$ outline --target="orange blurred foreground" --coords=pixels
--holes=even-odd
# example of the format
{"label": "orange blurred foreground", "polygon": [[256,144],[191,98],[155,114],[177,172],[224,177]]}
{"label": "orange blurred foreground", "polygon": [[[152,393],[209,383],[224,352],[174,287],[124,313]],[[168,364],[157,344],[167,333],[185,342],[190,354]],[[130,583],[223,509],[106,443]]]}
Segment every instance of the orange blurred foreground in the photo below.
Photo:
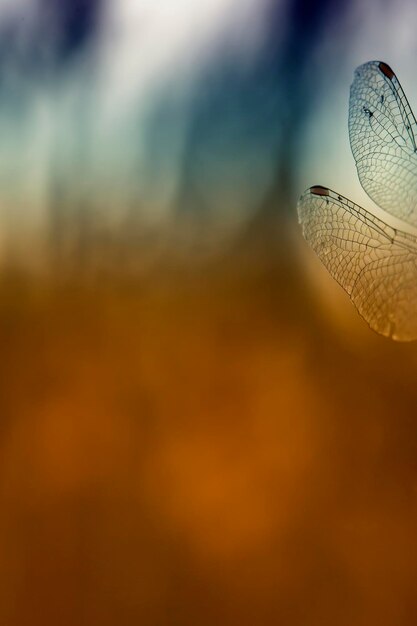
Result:
{"label": "orange blurred foreground", "polygon": [[193,270],[163,267],[138,280],[114,276],[104,281],[42,282],[13,276],[3,282],[0,301],[1,374],[0,379],[1,446],[0,497],[0,623],[6,625],[184,626],[188,625],[383,626],[415,625],[417,618],[417,423],[416,346],[394,344],[373,335],[353,313],[352,342],[328,325],[313,303],[301,276],[289,263],[239,256]]}

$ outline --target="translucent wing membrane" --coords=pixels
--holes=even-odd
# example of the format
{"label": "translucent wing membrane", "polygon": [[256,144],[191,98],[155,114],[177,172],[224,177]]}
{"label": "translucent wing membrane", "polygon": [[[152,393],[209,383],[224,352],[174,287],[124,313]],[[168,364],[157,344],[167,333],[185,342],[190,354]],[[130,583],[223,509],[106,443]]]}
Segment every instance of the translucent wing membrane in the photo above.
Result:
{"label": "translucent wing membrane", "polygon": [[348,293],[359,312],[373,330],[388,337],[403,341],[417,339],[417,240],[413,235],[393,229],[381,220],[346,198],[324,187],[316,186],[306,191],[301,197],[298,204],[298,213],[304,236],[331,274]]}
{"label": "translucent wing membrane", "polygon": [[372,61],[357,68],[350,93],[349,120],[349,133],[351,146],[361,184],[370,197],[382,208],[393,215],[417,227],[417,124],[399,81],[389,66],[382,62]]}

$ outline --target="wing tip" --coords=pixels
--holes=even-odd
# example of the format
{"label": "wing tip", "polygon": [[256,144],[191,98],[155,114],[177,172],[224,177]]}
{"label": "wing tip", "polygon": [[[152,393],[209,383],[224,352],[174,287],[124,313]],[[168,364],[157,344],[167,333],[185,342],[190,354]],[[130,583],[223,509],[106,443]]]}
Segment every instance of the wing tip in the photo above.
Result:
{"label": "wing tip", "polygon": [[390,66],[386,63],[382,61],[376,60],[372,60],[374,61],[369,61],[362,64],[355,68],[355,76],[361,76],[362,72],[366,71],[370,69],[376,69],[380,71],[384,76],[390,80],[394,80],[392,79],[395,78],[395,73]]}
{"label": "wing tip", "polygon": [[330,191],[328,188],[321,185],[313,185],[304,192],[300,197],[297,204],[298,222],[302,225],[304,231],[304,224],[307,217],[311,212],[312,208],[308,201],[313,196],[326,197],[330,195]]}

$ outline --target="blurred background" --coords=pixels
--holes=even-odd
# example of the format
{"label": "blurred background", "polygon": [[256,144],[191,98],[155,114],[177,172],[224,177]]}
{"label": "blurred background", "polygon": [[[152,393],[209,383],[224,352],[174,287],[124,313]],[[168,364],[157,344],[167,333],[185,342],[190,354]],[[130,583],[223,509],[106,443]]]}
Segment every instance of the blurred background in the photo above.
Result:
{"label": "blurred background", "polygon": [[393,66],[415,110],[417,106],[415,71],[417,7],[413,1],[201,0],[0,0],[0,624],[5,625],[174,626],[226,624],[232,626],[415,625],[417,618],[417,344],[397,344],[372,333],[302,239],[296,216],[297,197],[311,184],[327,185],[368,208],[373,205],[360,188],[349,146],[347,123],[349,88],[356,65],[376,58]]}

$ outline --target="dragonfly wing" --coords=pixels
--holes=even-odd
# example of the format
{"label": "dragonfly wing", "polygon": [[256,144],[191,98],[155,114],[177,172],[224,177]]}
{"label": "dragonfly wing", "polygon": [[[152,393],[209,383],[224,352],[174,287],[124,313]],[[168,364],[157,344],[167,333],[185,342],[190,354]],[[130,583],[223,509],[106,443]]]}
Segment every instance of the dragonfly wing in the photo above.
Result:
{"label": "dragonfly wing", "polygon": [[396,76],[387,64],[377,61],[371,61],[357,68],[350,92],[349,115],[349,134],[351,146],[361,184],[367,193],[381,208],[412,225],[417,227],[417,124],[406,97]]}
{"label": "dragonfly wing", "polygon": [[402,341],[417,339],[417,249],[416,237],[392,228],[353,202],[326,188],[315,186],[306,191],[298,201],[298,213],[304,236],[330,273],[348,293],[359,312],[373,330],[385,336]]}

